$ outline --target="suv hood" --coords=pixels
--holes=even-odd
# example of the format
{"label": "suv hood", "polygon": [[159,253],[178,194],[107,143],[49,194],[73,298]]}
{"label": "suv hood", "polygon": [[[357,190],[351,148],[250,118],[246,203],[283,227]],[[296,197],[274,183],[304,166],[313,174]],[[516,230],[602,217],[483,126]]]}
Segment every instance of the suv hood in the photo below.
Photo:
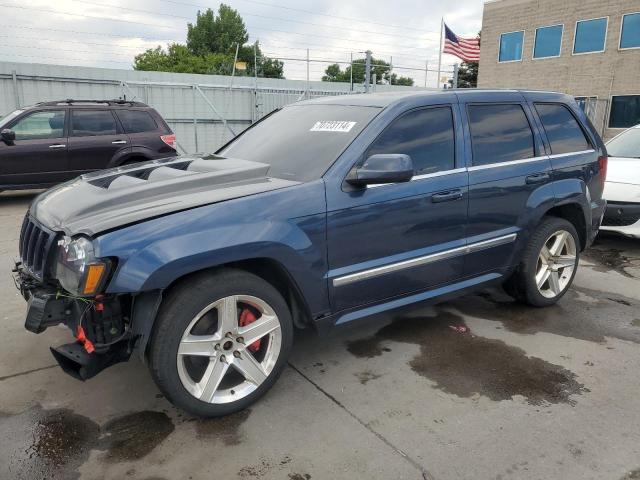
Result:
{"label": "suv hood", "polygon": [[63,231],[68,235],[85,234],[91,236],[107,230],[170,213],[218,202],[295,185],[299,182],[266,177],[270,165],[244,160],[212,156],[184,157],[155,160],[118,168],[90,173],[46,191],[35,199],[29,212],[42,224],[54,231]]}

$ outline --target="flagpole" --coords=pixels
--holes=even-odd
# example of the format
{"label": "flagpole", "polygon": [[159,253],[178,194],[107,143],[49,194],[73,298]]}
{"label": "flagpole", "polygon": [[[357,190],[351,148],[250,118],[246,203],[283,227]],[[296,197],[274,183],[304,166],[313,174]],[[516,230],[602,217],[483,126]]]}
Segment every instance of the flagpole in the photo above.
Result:
{"label": "flagpole", "polygon": [[438,88],[440,88],[441,68],[442,59],[443,41],[443,40],[444,18],[442,16],[441,20],[440,41],[439,52],[438,69],[438,73],[437,82]]}

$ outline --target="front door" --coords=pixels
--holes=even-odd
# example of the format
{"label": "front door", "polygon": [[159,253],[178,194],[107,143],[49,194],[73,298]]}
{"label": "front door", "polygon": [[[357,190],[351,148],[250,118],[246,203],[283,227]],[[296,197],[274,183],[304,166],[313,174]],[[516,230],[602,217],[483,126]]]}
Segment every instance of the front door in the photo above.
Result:
{"label": "front door", "polygon": [[71,109],[71,123],[69,138],[69,161],[70,169],[79,174],[89,171],[107,168],[115,155],[127,153],[130,149],[129,137],[123,132],[112,111],[108,109],[83,109]]}
{"label": "front door", "polygon": [[[554,200],[551,184],[551,163],[544,150],[532,113],[521,94],[513,92],[495,93],[494,103],[481,103],[465,96],[465,103],[460,103],[466,114],[470,144],[467,150],[471,154],[469,160],[469,219],[467,235],[469,253],[466,260],[465,276],[476,276],[492,270],[499,270],[514,264],[517,247],[522,246],[523,232],[529,227],[537,206],[537,198],[548,200],[550,207]],[[531,199],[536,200],[532,206]]]}
{"label": "front door", "polygon": [[66,109],[48,110],[29,112],[6,126],[15,132],[15,142],[10,145],[0,141],[0,184],[8,187],[49,185],[61,182],[68,179],[67,168],[67,140],[65,132]]}
{"label": "front door", "polygon": [[328,238],[329,282],[334,312],[428,289],[455,280],[463,276],[465,234],[467,215],[467,171],[455,163],[461,156],[460,142],[456,140],[459,122],[457,104],[446,104],[412,110],[399,116],[370,145],[358,163],[374,154],[408,154],[413,160],[415,174],[411,181],[404,183],[368,186],[360,189],[342,187],[339,192],[328,196],[327,234]]}

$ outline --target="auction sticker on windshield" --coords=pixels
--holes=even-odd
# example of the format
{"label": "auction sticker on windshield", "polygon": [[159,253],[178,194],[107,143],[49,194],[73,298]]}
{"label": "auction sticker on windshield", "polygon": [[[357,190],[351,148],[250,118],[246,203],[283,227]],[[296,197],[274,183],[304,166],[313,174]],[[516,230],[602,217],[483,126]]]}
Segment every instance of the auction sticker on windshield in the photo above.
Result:
{"label": "auction sticker on windshield", "polygon": [[324,132],[348,132],[355,126],[357,122],[351,121],[317,121],[314,125],[309,131]]}

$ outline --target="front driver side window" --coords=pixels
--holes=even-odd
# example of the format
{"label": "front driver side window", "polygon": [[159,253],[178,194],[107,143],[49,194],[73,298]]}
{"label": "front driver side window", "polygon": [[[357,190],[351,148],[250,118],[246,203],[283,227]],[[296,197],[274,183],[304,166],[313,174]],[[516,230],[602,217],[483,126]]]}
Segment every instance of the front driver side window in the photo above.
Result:
{"label": "front driver side window", "polygon": [[16,140],[27,140],[50,139],[60,138],[64,136],[65,110],[52,110],[48,111],[35,112],[19,120],[12,128],[16,136]]}
{"label": "front driver side window", "polygon": [[369,148],[365,158],[375,154],[407,154],[412,158],[415,175],[428,174],[453,169],[455,165],[455,143],[453,117],[451,108],[447,106],[420,109],[409,112],[394,120],[391,124],[373,143]]}

